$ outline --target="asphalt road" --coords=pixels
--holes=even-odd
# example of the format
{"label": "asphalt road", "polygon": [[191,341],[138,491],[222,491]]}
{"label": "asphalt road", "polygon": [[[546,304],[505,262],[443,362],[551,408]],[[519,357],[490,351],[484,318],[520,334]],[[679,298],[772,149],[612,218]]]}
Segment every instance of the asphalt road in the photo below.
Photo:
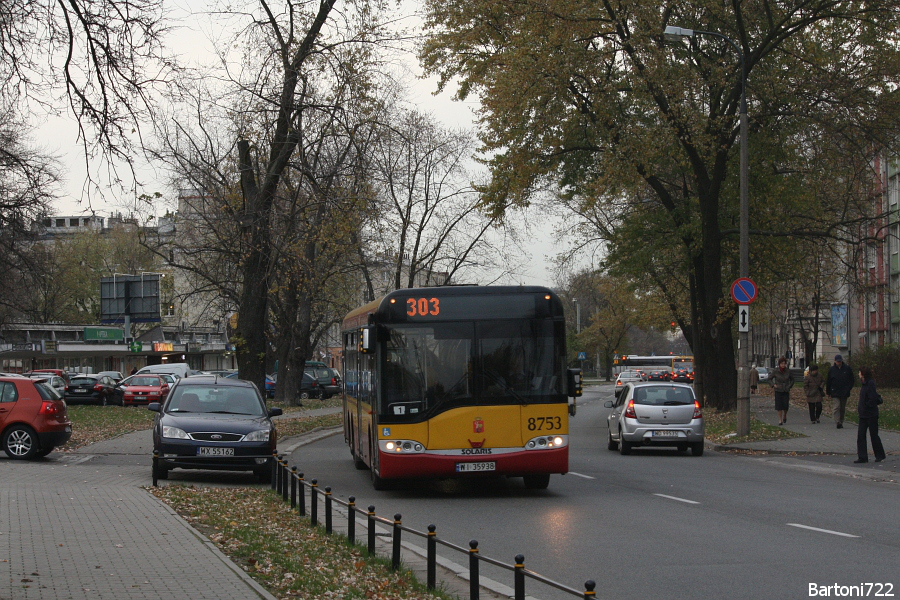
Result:
{"label": "asphalt road", "polygon": [[[896,514],[900,501],[900,486],[779,466],[753,458],[708,452],[701,458],[667,449],[635,451],[630,457],[606,450],[606,413],[602,401],[611,397],[611,387],[590,388],[579,402],[578,415],[570,421],[570,474],[552,477],[548,491],[527,491],[519,479],[489,481],[417,483],[381,493],[372,490],[368,471],[356,471],[340,434],[296,449],[291,462],[342,499],[354,494],[358,507],[373,505],[380,516],[402,515],[403,525],[424,531],[429,523],[436,524],[439,537],[467,548],[469,539],[478,539],[481,554],[510,563],[516,554],[524,554],[526,567],[578,590],[588,578],[597,581],[597,598],[810,598],[810,586],[891,584],[893,596],[900,595],[900,527]],[[569,596],[528,583],[527,594],[545,599]],[[512,586],[511,575],[484,564],[482,574]],[[845,590],[850,597],[874,596],[879,587],[865,587],[854,596],[851,590],[831,589],[831,598]],[[448,553],[452,559],[463,564],[466,558]]]}

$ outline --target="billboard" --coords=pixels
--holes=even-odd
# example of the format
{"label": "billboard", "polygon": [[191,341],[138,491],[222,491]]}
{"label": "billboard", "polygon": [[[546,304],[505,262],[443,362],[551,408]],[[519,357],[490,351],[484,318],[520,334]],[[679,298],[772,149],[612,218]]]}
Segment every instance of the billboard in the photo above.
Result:
{"label": "billboard", "polygon": [[119,275],[101,278],[101,308],[100,321],[105,324],[124,323],[127,315],[131,322],[160,322],[160,285],[161,273],[148,273],[139,275]]}
{"label": "billboard", "polygon": [[845,304],[832,305],[832,342],[834,346],[841,347],[847,347],[848,319],[847,321],[848,311],[848,306]]}

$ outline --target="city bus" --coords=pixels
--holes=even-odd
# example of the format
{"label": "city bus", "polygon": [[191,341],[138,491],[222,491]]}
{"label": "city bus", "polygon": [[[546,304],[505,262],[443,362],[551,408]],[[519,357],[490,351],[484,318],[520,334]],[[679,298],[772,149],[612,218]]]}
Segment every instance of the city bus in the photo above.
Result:
{"label": "city bus", "polygon": [[623,355],[619,360],[618,364],[619,370],[652,370],[661,367],[665,367],[672,374],[673,380],[685,382],[693,382],[694,374],[693,357],[682,355],[652,355],[648,356],[630,355]]}
{"label": "city bus", "polygon": [[380,490],[401,479],[494,476],[523,477],[526,488],[546,489],[551,474],[568,472],[568,444],[569,397],[581,396],[581,372],[566,367],[565,326],[562,303],[550,289],[536,286],[449,286],[398,290],[348,313],[342,324],[344,386],[343,421],[345,438],[357,469],[370,469],[374,487]]}

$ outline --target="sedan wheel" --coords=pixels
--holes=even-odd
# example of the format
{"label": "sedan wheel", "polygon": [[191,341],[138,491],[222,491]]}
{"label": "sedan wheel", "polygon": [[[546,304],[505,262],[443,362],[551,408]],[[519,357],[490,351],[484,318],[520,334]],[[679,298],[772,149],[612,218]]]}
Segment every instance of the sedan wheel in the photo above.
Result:
{"label": "sedan wheel", "polygon": [[618,450],[619,446],[618,442],[614,441],[612,438],[611,434],[611,430],[608,430],[608,444],[607,446],[609,451],[614,451]]}
{"label": "sedan wheel", "polygon": [[700,442],[692,443],[691,446],[692,456],[702,456],[704,451],[704,442]]}
{"label": "sedan wheel", "polygon": [[309,392],[305,391],[301,391],[299,394],[300,399],[309,399],[311,396]]}
{"label": "sedan wheel", "polygon": [[620,436],[619,451],[621,455],[631,455],[632,443],[625,440],[621,432],[620,431]]}
{"label": "sedan wheel", "polygon": [[22,425],[16,425],[8,430],[3,436],[2,445],[5,452],[11,459],[22,460],[30,459],[34,457],[38,450],[37,438],[35,432],[29,427]]}

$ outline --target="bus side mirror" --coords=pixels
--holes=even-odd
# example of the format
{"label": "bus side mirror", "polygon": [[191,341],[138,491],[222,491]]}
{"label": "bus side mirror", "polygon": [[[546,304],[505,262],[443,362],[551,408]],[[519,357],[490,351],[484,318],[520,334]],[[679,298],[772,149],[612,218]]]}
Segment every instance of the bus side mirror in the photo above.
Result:
{"label": "bus side mirror", "polygon": [[567,396],[572,397],[578,397],[582,396],[583,389],[582,382],[582,373],[581,369],[575,368],[569,368],[567,371]]}
{"label": "bus side mirror", "polygon": [[377,336],[376,335],[376,325],[369,325],[359,329],[359,337],[358,352],[364,354],[373,353],[375,349]]}

